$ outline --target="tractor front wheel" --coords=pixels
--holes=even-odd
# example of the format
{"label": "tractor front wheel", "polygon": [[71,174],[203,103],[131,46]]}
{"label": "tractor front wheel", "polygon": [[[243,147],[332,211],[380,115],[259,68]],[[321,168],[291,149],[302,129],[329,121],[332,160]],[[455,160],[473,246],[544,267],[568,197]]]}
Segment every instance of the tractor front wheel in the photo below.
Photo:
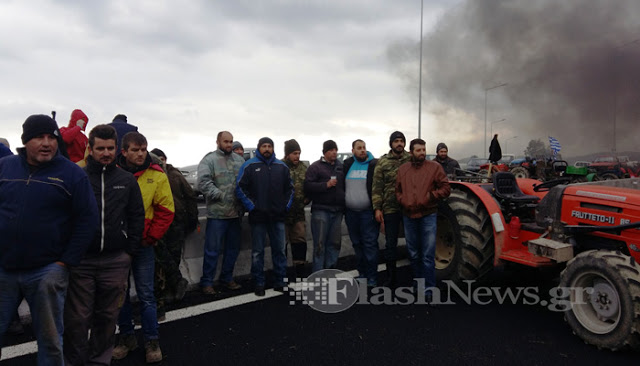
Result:
{"label": "tractor front wheel", "polygon": [[511,168],[511,173],[517,178],[529,178],[529,173],[528,169],[525,168],[520,166],[521,167],[516,167],[512,169]]}
{"label": "tractor front wheel", "polygon": [[605,173],[600,176],[601,181],[602,180],[615,180],[619,179],[617,175],[613,173]]}
{"label": "tractor front wheel", "polygon": [[600,348],[615,350],[626,348],[640,348],[640,266],[631,257],[618,252],[606,250],[591,250],[580,254],[571,260],[561,275],[560,288],[564,293],[567,304],[570,308],[565,312],[565,319],[575,333],[587,343],[592,344]]}

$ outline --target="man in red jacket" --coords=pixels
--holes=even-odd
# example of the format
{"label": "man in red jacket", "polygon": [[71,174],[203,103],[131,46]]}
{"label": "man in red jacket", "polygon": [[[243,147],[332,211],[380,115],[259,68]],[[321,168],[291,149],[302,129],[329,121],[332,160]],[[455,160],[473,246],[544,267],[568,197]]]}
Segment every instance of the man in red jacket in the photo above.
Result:
{"label": "man in red jacket", "polygon": [[70,160],[75,163],[83,159],[88,145],[88,138],[84,134],[89,119],[83,111],[79,109],[75,109],[71,114],[69,126],[60,128],[60,132],[65,143]]}
{"label": "man in red jacket", "polygon": [[439,163],[425,160],[426,154],[426,142],[421,139],[415,139],[410,142],[411,161],[399,166],[396,183],[396,198],[402,207],[405,232],[406,243],[412,269],[416,280],[423,278],[425,282],[425,294],[429,302],[431,294],[430,288],[435,287],[435,257],[437,218],[437,209],[438,201],[448,197],[450,193],[450,187],[447,176]]}

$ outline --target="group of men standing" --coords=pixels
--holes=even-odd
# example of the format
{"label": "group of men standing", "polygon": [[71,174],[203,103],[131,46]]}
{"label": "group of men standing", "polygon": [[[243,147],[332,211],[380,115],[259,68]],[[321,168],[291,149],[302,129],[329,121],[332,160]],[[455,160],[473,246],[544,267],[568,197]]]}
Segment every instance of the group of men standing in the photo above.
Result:
{"label": "group of men standing", "polygon": [[[119,137],[116,126],[98,125],[89,132],[86,165],[83,169],[62,156],[57,149],[64,141],[55,121],[46,115],[32,115],[23,124],[23,145],[18,155],[0,160],[0,289],[0,337],[4,334],[22,298],[29,302],[38,344],[38,363],[43,364],[109,364],[111,360],[123,358],[137,347],[129,295],[129,273],[132,273],[141,307],[141,319],[147,363],[163,360],[158,340],[157,306],[154,291],[155,247],[172,225],[176,209],[167,173],[149,156],[146,138],[136,130]],[[301,147],[295,139],[286,141],[283,162],[275,157],[273,141],[268,136],[259,140],[255,156],[247,161],[234,151],[233,136],[227,130],[217,134],[217,149],[204,157],[198,167],[198,187],[206,199],[207,217],[201,289],[204,294],[215,294],[213,283],[219,255],[223,256],[219,284],[232,291],[242,287],[233,279],[233,270],[239,252],[241,219],[247,211],[252,239],[252,274],[255,295],[265,296],[264,256],[267,236],[270,243],[274,277],[273,289],[283,290],[286,274],[286,242],[290,243],[297,276],[302,278],[307,255],[304,207],[311,201],[311,232],[313,240],[312,271],[335,268],[341,248],[341,223],[344,216],[356,256],[358,275],[370,286],[377,286],[378,234],[382,225],[386,240],[384,256],[389,274],[386,285],[396,285],[397,240],[403,222],[411,265],[416,277],[425,278],[426,287],[435,286],[434,264],[437,202],[450,194],[446,173],[440,164],[425,160],[425,141],[418,139],[411,141],[410,152],[405,152],[406,138],[398,130],[390,136],[390,152],[377,160],[366,148],[366,143],[359,139],[352,143],[352,156],[343,163],[337,159],[337,144],[332,140],[324,141],[321,158],[308,167],[300,161]],[[85,129],[88,118],[75,110],[74,130]],[[118,342],[114,344],[116,323],[121,328]]]}

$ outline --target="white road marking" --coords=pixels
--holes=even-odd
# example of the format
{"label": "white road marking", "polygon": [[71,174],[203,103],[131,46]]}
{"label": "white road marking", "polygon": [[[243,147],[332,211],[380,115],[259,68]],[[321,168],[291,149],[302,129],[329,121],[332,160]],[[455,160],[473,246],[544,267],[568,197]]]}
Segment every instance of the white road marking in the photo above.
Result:
{"label": "white road marking", "polygon": [[[271,289],[267,289],[264,297],[259,297],[252,293],[245,294],[185,308],[170,311],[165,314],[166,318],[161,324],[184,319],[245,304],[268,299],[284,295],[285,294]],[[36,341],[33,341],[25,343],[2,348],[2,354],[0,360],[6,360],[30,354],[37,353],[37,345]],[[356,269],[342,274],[346,277],[355,277],[357,273]],[[397,262],[397,266],[400,267],[408,265],[409,261],[405,259]],[[378,271],[382,271],[386,270],[386,265],[381,263],[378,267]],[[140,329],[140,326],[136,326],[135,329]]]}

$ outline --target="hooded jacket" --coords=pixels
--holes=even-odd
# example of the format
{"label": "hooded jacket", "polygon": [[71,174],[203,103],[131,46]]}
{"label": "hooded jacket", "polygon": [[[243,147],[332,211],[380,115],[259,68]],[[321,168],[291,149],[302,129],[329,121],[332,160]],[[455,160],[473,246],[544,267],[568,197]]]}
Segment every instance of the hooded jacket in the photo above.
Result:
{"label": "hooded jacket", "polygon": [[133,256],[140,245],[145,224],[145,213],[140,189],[134,176],[130,173],[117,167],[115,161],[108,165],[101,164],[89,156],[87,160],[87,165],[84,169],[88,176],[96,199],[100,220],[100,225],[86,255],[95,255],[123,250]]}
{"label": "hooded jacket", "polygon": [[71,266],[79,264],[95,234],[98,223],[98,211],[94,195],[85,172],[58,152],[52,160],[37,167],[30,167],[27,162],[25,148],[20,148],[17,155],[0,158],[0,267],[7,271],[38,268],[59,261]]}
{"label": "hooded jacket", "polygon": [[[74,163],[84,159],[88,143],[88,138],[83,133],[86,129],[89,120],[85,113],[79,109],[77,109],[72,112],[68,127],[59,128],[63,141],[64,141],[69,158]],[[77,122],[81,120],[85,123],[80,127]]]}
{"label": "hooded jacket", "polygon": [[123,154],[118,156],[117,160],[120,167],[133,174],[137,181],[141,192],[145,214],[145,222],[143,236],[143,245],[154,244],[163,237],[173,220],[175,211],[173,198],[168,179],[166,175],[160,166],[153,162],[149,153],[145,161],[140,167],[130,167],[126,165],[126,160]]}
{"label": "hooded jacket", "polygon": [[134,125],[128,123],[126,119],[114,119],[111,123],[107,124],[111,126],[116,129],[117,135],[117,155],[121,155],[122,139],[125,134],[129,132],[133,132],[138,131],[138,127]]}
{"label": "hooded jacket", "polygon": [[437,212],[437,207],[438,201],[448,197],[451,191],[447,176],[442,168],[438,163],[428,160],[420,162],[413,161],[403,164],[398,170],[396,184],[396,196],[398,203],[402,206],[403,214],[411,218],[419,218]]}
{"label": "hooded jacket", "polygon": [[241,204],[235,194],[236,188],[236,181],[241,167],[246,161],[236,153],[226,154],[218,148],[217,150],[209,153],[203,157],[198,166],[198,187],[202,193],[206,200],[207,208],[207,218],[218,219],[225,219],[236,218],[242,215],[242,209]]}
{"label": "hooded jacket", "polygon": [[291,207],[294,197],[293,183],[291,179],[289,169],[285,163],[275,158],[275,153],[267,159],[257,151],[255,157],[246,161],[240,169],[237,179],[236,195],[249,213],[249,223],[283,222],[287,213]]}

